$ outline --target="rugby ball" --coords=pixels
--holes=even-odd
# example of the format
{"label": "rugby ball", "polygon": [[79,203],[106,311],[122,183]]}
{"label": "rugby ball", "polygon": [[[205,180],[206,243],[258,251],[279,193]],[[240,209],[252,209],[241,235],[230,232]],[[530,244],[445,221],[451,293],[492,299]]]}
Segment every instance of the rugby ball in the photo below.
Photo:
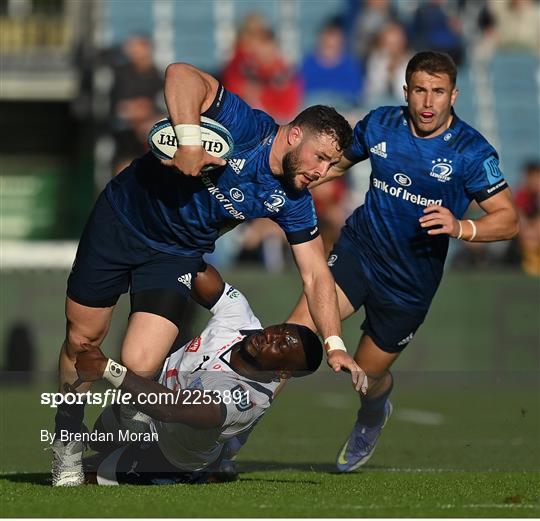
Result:
{"label": "rugby ball", "polygon": [[[216,121],[206,117],[202,116],[200,122],[203,145],[205,149],[210,155],[224,159],[228,159],[232,155],[234,147],[234,142],[231,134],[225,127]],[[178,148],[178,142],[171,122],[168,118],[164,118],[153,125],[148,136],[148,144],[153,154],[160,159],[171,159]]]}

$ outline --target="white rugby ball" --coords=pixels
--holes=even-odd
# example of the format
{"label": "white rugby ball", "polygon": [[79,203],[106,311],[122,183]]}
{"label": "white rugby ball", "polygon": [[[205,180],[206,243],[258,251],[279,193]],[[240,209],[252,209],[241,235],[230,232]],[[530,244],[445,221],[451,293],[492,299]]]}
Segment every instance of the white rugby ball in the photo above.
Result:
{"label": "white rugby ball", "polygon": [[[232,154],[234,147],[234,142],[232,136],[228,130],[218,122],[202,115],[200,124],[203,144],[205,149],[210,155],[224,159],[228,159]],[[148,142],[150,149],[154,155],[160,159],[171,159],[178,148],[178,142],[171,122],[168,118],[164,118],[153,125],[148,136]]]}

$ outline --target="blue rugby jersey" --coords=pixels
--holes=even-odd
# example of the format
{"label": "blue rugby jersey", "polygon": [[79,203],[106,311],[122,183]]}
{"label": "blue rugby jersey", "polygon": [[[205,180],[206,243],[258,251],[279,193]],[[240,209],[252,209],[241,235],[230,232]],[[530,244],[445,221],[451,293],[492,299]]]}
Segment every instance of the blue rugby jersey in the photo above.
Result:
{"label": "blue rugby jersey", "polygon": [[308,190],[297,192],[290,190],[270,171],[269,156],[278,128],[273,119],[264,112],[252,109],[242,99],[220,86],[213,104],[203,115],[218,121],[229,130],[234,140],[234,153],[225,166],[202,174],[198,177],[184,176],[174,169],[163,165],[150,153],[136,160],[109,183],[106,188],[107,197],[120,219],[139,239],[152,248],[162,252],[185,256],[194,256],[213,251],[216,239],[223,233],[248,220],[261,217],[271,218],[282,228],[291,244],[307,242],[318,236],[317,218],[312,198]]}
{"label": "blue rugby jersey", "polygon": [[429,236],[418,221],[425,207],[435,203],[448,208],[457,219],[461,218],[472,200],[480,202],[503,190],[507,185],[498,166],[498,154],[481,134],[454,115],[451,127],[436,137],[426,139],[415,137],[409,128],[407,107],[381,107],[371,112],[355,126],[353,143],[344,155],[350,160],[356,162],[370,158],[372,170],[369,189],[364,202],[348,219],[342,231],[341,243],[359,258],[366,276],[371,282],[376,298],[389,304],[428,308],[441,279],[449,241],[448,235]]}

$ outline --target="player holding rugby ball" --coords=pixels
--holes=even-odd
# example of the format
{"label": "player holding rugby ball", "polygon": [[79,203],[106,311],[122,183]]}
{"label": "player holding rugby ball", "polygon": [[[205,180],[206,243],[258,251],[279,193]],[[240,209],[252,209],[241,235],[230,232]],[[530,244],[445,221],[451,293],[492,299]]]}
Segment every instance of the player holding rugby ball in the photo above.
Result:
{"label": "player holding rugby ball", "polygon": [[[192,280],[205,268],[202,254],[213,251],[218,236],[246,220],[262,217],[272,218],[285,232],[301,276],[308,305],[318,330],[325,340],[329,364],[335,371],[350,370],[357,390],[365,383],[360,368],[346,352],[340,337],[341,328],[334,281],[326,263],[322,241],[319,236],[315,209],[306,185],[326,175],[329,169],[340,161],[343,152],[352,142],[352,131],[346,120],[333,109],[323,106],[310,107],[301,113],[288,125],[278,126],[270,116],[249,106],[237,96],[225,90],[214,77],[187,64],[175,63],[166,68],[165,99],[179,145],[172,159],[162,162],[151,153],[137,159],[109,183],[97,201],[80,240],[75,262],[68,280],[66,304],[67,329],[60,355],[60,390],[76,380],[75,359],[83,344],[101,345],[107,333],[115,304],[121,294],[130,291],[131,313],[121,350],[122,363],[135,373],[150,377],[159,369],[181,327],[184,308],[190,293]],[[81,467],[82,444],[54,442],[53,486],[73,486],[84,482]],[[202,116],[212,119],[231,133],[233,153],[227,160],[210,155],[203,146],[200,122]],[[64,405],[59,407],[55,420],[56,431],[79,432],[85,406]],[[89,383],[78,389],[85,393]]]}

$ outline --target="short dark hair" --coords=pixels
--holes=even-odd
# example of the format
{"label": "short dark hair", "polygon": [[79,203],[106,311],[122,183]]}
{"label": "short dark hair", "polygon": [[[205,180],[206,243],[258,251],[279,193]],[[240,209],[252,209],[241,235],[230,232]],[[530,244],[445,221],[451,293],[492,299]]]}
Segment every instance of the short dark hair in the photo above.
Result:
{"label": "short dark hair", "polygon": [[431,75],[442,74],[447,74],[449,77],[453,87],[456,85],[457,73],[457,68],[455,63],[451,56],[446,53],[431,51],[424,51],[416,53],[407,64],[406,73],[406,83],[408,87],[412,76],[415,72],[422,71]]}
{"label": "short dark hair", "polygon": [[327,31],[331,31],[338,30],[344,32],[344,24],[341,16],[334,16],[325,20],[324,23],[320,26],[319,33],[323,33]]}
{"label": "short dark hair", "polygon": [[315,372],[321,364],[323,347],[318,335],[309,328],[303,325],[295,324],[290,324],[296,327],[302,344],[306,361],[306,369],[293,372],[294,377],[303,376]]}
{"label": "short dark hair", "polygon": [[534,173],[538,170],[540,170],[540,159],[531,160],[533,159],[526,161],[523,166],[523,169],[526,174],[529,174]]}
{"label": "short dark hair", "polygon": [[352,129],[347,120],[333,108],[325,105],[315,105],[307,108],[297,115],[295,119],[288,126],[297,126],[308,129],[317,135],[325,134],[330,136],[336,141],[338,150],[342,151],[350,146],[353,138]]}

